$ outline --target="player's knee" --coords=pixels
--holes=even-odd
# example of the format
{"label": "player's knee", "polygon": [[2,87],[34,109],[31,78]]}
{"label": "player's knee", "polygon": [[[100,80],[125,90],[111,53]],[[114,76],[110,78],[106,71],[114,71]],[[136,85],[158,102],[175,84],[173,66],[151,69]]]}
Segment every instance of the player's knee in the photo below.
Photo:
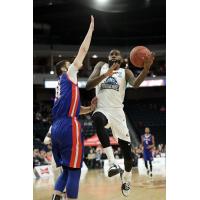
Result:
{"label": "player's knee", "polygon": [[94,115],[92,117],[93,122],[96,127],[101,126],[105,126],[106,124],[105,125],[106,121],[105,123],[105,117],[102,113],[98,112],[94,113]]}
{"label": "player's knee", "polygon": [[120,139],[118,141],[123,153],[125,161],[126,160],[132,160],[131,144],[131,143]]}
{"label": "player's knee", "polygon": [[133,166],[133,160],[131,159],[126,159],[128,160],[124,159],[124,161],[125,171],[130,172]]}

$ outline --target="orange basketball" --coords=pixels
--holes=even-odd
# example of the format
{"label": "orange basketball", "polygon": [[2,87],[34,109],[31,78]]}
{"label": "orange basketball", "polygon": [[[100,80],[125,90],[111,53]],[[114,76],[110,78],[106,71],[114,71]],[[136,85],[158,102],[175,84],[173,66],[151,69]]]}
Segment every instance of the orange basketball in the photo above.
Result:
{"label": "orange basketball", "polygon": [[133,48],[130,53],[130,60],[133,65],[137,67],[142,68],[144,63],[144,60],[145,58],[150,56],[151,55],[151,51],[147,48],[143,46],[137,46]]}

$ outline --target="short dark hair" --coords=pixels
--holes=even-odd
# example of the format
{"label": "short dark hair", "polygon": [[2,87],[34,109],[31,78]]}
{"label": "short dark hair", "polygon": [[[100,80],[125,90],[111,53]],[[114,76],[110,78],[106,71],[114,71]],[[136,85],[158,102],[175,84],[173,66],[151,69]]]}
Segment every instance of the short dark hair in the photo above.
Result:
{"label": "short dark hair", "polygon": [[57,64],[56,62],[55,68],[57,76],[59,76],[63,73],[62,72],[61,68],[64,67],[67,61],[68,60],[63,60],[59,61]]}

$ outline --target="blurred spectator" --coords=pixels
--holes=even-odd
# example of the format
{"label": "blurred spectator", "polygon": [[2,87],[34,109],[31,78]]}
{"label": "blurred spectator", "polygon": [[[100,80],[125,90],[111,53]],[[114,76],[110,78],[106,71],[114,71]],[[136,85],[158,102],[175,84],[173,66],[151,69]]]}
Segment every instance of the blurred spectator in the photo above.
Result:
{"label": "blurred spectator", "polygon": [[40,160],[39,153],[39,149],[33,149],[33,167],[38,166],[40,166]]}
{"label": "blurred spectator", "polygon": [[158,147],[159,152],[162,153],[164,152],[164,145],[163,144],[159,144]]}
{"label": "blurred spectator", "polygon": [[46,160],[48,164],[51,164],[52,158],[52,152],[50,151],[49,150],[46,154]]}
{"label": "blurred spectator", "polygon": [[116,159],[121,159],[122,157],[122,152],[120,147],[118,147],[117,150],[114,151],[114,155]]}
{"label": "blurred spectator", "polygon": [[87,157],[88,163],[88,168],[93,169],[95,168],[96,160],[96,155],[93,148],[91,149],[90,150],[90,151]]}
{"label": "blurred spectator", "polygon": [[42,116],[40,112],[37,112],[35,115],[35,117],[37,121],[41,121],[42,120]]}
{"label": "blurred spectator", "polygon": [[154,158],[161,157],[161,154],[158,147],[157,150],[155,146],[152,151],[152,154]]}
{"label": "blurred spectator", "polygon": [[136,147],[135,152],[138,158],[143,158],[143,150],[141,145],[141,143],[139,147]]}
{"label": "blurred spectator", "polygon": [[41,151],[40,149],[40,155],[39,156],[40,160],[40,164],[43,165],[48,165],[48,160],[46,158],[46,152],[43,148]]}
{"label": "blurred spectator", "polygon": [[101,149],[97,149],[96,152],[96,163],[95,167],[102,168],[103,168],[104,162],[102,159],[102,153]]}

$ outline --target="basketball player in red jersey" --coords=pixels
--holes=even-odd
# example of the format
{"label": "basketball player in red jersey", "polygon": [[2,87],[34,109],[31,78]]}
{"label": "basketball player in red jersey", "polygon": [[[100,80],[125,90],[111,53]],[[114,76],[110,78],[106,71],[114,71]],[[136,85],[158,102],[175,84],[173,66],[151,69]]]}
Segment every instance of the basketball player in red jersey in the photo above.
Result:
{"label": "basketball player in red jersey", "polygon": [[51,139],[53,156],[57,167],[62,167],[63,171],[56,181],[54,189],[54,193],[51,200],[62,200],[62,192],[66,189],[67,200],[78,198],[79,185],[81,170],[83,159],[83,136],[81,132],[81,127],[79,122],[77,118],[81,112],[83,114],[92,111],[92,109],[85,107],[81,107],[80,102],[80,96],[78,87],[77,74],[88,51],[90,44],[94,28],[94,19],[91,15],[91,22],[87,33],[81,45],[77,55],[72,64],[68,67],[66,62],[62,61],[56,64],[56,73],[58,77],[58,85],[56,94],[56,98],[52,110],[52,118]]}

